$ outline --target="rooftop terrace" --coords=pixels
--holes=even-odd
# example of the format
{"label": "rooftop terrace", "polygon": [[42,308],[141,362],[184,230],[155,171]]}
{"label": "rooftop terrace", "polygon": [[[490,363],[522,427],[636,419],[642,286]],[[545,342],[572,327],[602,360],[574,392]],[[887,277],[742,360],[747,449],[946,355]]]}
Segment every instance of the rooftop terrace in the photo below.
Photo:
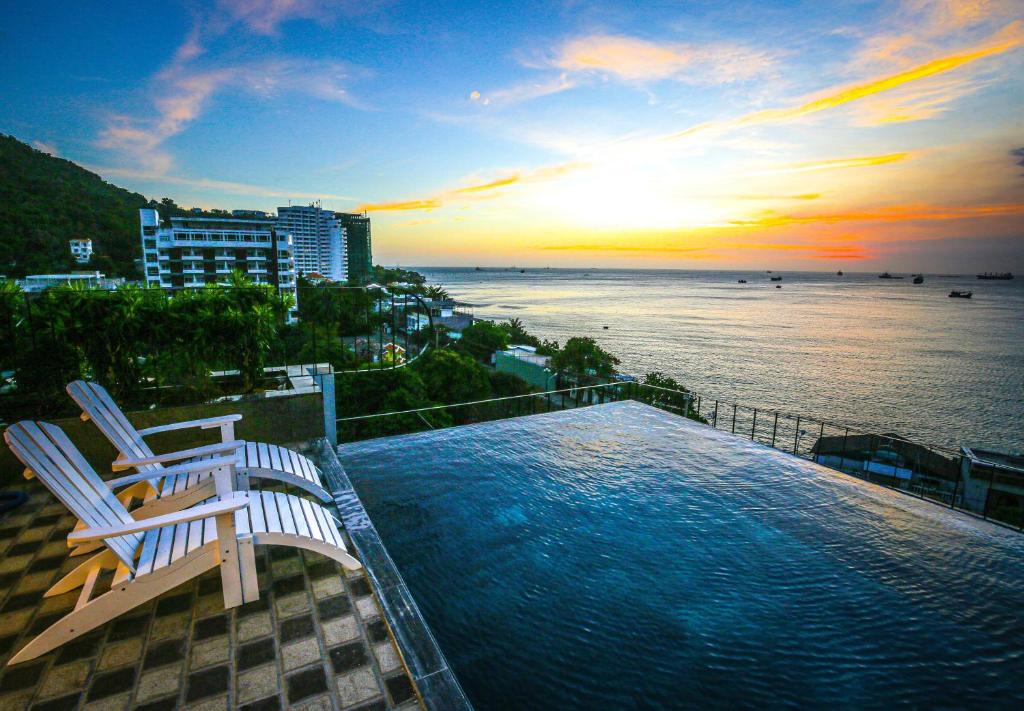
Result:
{"label": "rooftop terrace", "polygon": [[[314,709],[417,709],[420,702],[371,581],[363,572],[346,572],[338,564],[318,554],[277,546],[262,546],[255,553],[261,599],[225,611],[220,574],[215,569],[40,657],[0,670],[0,708],[7,709],[245,709],[305,708]],[[0,518],[0,663],[5,663],[16,650],[75,606],[79,590],[44,599],[43,592],[84,558],[69,558],[65,539],[77,520],[47,491],[34,481],[5,487],[25,492],[28,501]],[[312,442],[302,447],[325,470],[332,470],[333,452]]]}

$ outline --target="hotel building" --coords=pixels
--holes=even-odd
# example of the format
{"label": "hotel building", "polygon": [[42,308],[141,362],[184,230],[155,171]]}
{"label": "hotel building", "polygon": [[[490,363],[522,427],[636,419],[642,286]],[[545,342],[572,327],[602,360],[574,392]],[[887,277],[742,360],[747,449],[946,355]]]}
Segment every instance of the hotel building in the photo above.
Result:
{"label": "hotel building", "polygon": [[278,207],[277,230],[292,237],[296,269],[299,274],[319,274],[333,281],[343,282],[348,280],[346,238],[346,231],[333,211],[323,209],[318,205]]}
{"label": "hotel building", "polygon": [[296,276],[292,242],[288,234],[275,229],[275,220],[270,217],[233,217],[187,215],[171,217],[169,221],[161,221],[157,209],[143,208],[140,212],[140,233],[143,250],[143,266],[146,283],[166,289],[200,287],[209,283],[222,283],[236,269],[255,283],[273,285],[280,292],[296,295]]}
{"label": "hotel building", "polygon": [[370,218],[364,213],[334,213],[346,233],[347,268],[349,284],[357,285],[364,285],[370,282],[373,268]]}

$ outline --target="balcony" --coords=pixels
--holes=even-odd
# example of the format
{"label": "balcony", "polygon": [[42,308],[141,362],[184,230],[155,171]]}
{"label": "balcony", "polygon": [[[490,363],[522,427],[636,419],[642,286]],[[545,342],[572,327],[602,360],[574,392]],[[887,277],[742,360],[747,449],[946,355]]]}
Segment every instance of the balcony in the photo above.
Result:
{"label": "balcony", "polygon": [[255,267],[251,266],[247,269],[247,273],[256,275],[267,274],[268,272],[266,268],[257,266]]}
{"label": "balcony", "polygon": [[183,254],[181,258],[184,260],[202,260],[204,255],[200,254]]}
{"label": "balcony", "polygon": [[201,275],[205,273],[205,270],[200,266],[190,266],[183,269],[182,272],[184,274],[190,274]]}
{"label": "balcony", "polygon": [[218,254],[215,256],[215,260],[222,261],[235,261],[235,254]]}

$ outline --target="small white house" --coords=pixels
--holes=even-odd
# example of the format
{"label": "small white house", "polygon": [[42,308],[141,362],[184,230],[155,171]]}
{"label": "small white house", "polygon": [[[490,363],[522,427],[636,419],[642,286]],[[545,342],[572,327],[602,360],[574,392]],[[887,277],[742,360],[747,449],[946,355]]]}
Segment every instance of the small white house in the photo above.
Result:
{"label": "small white house", "polygon": [[69,242],[70,250],[73,257],[78,264],[87,264],[90,260],[93,253],[93,245],[91,239],[71,239]]}

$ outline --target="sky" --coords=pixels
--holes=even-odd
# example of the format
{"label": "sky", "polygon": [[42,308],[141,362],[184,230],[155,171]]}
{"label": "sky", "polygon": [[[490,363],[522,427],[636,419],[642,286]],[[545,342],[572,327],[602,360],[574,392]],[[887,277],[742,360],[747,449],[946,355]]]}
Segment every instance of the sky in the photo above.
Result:
{"label": "sky", "polygon": [[390,265],[827,269],[949,272],[1024,268],[1024,4],[1017,0],[949,0],[761,2],[407,2],[288,0],[7,2],[0,34],[0,131],[93,170],[114,184],[191,207],[266,209],[318,200],[331,210],[366,211],[372,216],[375,262]]}

